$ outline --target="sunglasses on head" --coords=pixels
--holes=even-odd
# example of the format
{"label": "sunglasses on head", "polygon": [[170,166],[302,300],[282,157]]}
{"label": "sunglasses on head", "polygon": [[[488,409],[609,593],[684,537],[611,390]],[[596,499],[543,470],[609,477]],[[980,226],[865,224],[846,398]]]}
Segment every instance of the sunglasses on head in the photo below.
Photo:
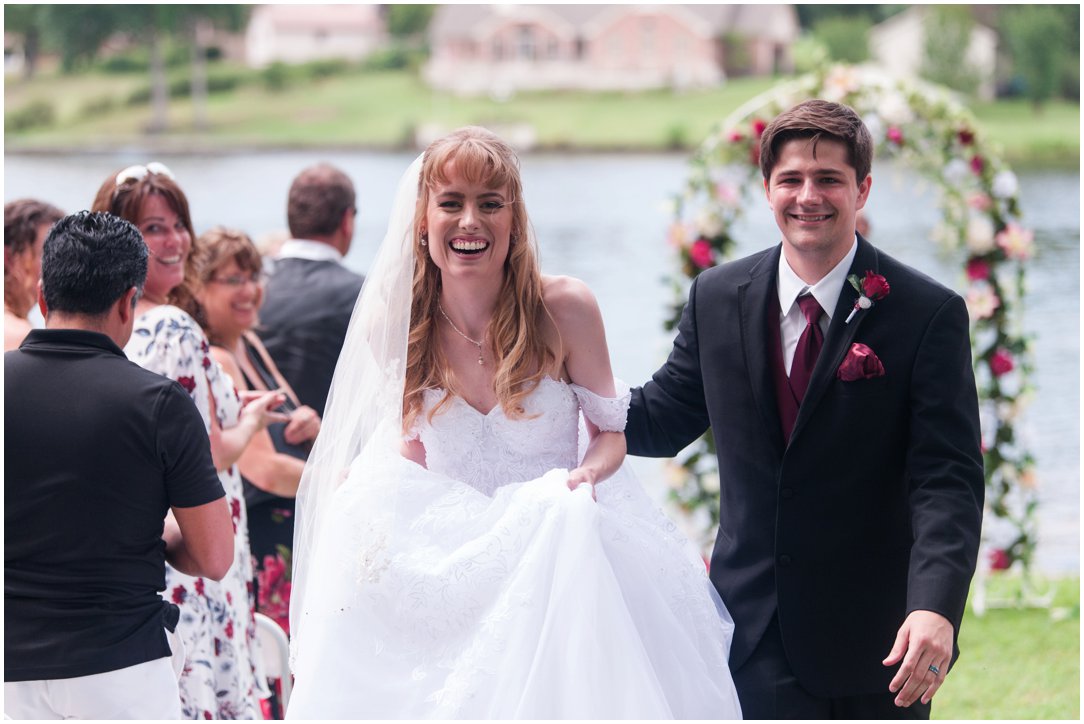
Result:
{"label": "sunglasses on head", "polygon": [[175,181],[175,176],[171,170],[163,164],[159,162],[151,162],[145,165],[134,165],[126,168],[119,172],[116,177],[116,186],[118,187],[131,182],[138,182],[144,178],[149,174],[164,176]]}

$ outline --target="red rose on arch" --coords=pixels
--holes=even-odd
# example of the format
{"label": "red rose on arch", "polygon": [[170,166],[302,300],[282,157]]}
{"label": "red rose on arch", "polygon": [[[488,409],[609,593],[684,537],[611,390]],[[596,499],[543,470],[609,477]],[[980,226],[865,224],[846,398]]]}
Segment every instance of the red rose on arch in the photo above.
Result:
{"label": "red rose on arch", "polygon": [[971,158],[970,167],[974,174],[981,175],[985,167],[985,160],[980,156],[977,155]]}
{"label": "red rose on arch", "polygon": [[975,257],[968,261],[967,268],[967,274],[969,279],[973,281],[988,280],[990,275],[990,266],[988,262],[983,259]]}
{"label": "red rose on arch", "polygon": [[755,136],[759,139],[762,135],[767,125],[765,121],[757,117],[752,123]]}
{"label": "red rose on arch", "polygon": [[958,139],[962,145],[969,145],[973,142],[974,138],[974,134],[971,130],[967,128],[963,128],[958,131]]}
{"label": "red rose on arch", "polygon": [[989,556],[991,570],[1005,570],[1009,568],[1011,564],[1011,560],[1007,552],[1003,549],[995,549],[990,551]]}
{"label": "red rose on arch", "polygon": [[1003,348],[999,348],[990,356],[989,365],[992,373],[995,377],[999,377],[1010,372],[1014,369],[1014,361],[1010,352]]}
{"label": "red rose on arch", "polygon": [[700,237],[690,247],[689,252],[691,261],[700,269],[704,269],[712,266],[712,252],[710,244],[707,239]]}

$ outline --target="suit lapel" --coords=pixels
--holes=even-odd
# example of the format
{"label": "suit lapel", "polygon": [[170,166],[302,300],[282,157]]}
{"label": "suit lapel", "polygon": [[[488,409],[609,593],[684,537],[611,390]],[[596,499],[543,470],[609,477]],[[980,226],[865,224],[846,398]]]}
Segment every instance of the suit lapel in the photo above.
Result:
{"label": "suit lapel", "polygon": [[[799,434],[834,377],[838,368],[864,320],[872,310],[860,310],[848,325],[845,321],[854,307],[856,294],[850,284],[845,281],[831,321],[825,341],[797,416],[791,436],[792,441]],[[878,255],[875,248],[859,235],[857,252],[848,273],[864,277],[866,270],[878,271]]]}
{"label": "suit lapel", "polygon": [[776,404],[768,342],[765,335],[768,328],[767,316],[771,307],[769,294],[778,294],[775,281],[782,245],[767,255],[750,271],[750,281],[739,286],[739,301],[741,320],[742,346],[744,352],[754,400],[762,421],[770,438],[782,454],[783,444],[779,414]]}

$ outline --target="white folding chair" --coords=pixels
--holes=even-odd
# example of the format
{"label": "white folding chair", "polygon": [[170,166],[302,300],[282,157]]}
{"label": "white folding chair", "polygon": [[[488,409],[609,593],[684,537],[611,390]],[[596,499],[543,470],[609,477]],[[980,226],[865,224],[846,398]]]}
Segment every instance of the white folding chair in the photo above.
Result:
{"label": "white folding chair", "polygon": [[259,612],[255,614],[257,633],[257,639],[264,672],[269,680],[281,680],[281,711],[285,712],[292,690],[292,679],[289,667],[289,642],[286,633],[274,620]]}

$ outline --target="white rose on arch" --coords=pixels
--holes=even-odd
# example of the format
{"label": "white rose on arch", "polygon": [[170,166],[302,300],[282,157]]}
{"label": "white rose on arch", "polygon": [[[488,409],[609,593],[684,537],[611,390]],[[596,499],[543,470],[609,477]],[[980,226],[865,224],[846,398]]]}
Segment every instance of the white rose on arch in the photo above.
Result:
{"label": "white rose on arch", "polygon": [[1000,199],[1007,199],[1013,197],[1017,194],[1019,187],[1018,179],[1014,173],[1010,170],[1004,170],[996,174],[992,182],[991,189],[994,196]]}
{"label": "white rose on arch", "polygon": [[970,175],[970,167],[968,163],[960,158],[957,157],[952,159],[944,166],[942,174],[946,181],[955,186],[959,185]]}
{"label": "white rose on arch", "polygon": [[987,216],[972,216],[968,223],[966,236],[968,249],[974,253],[980,255],[988,253],[994,249],[996,231],[993,223]]}

